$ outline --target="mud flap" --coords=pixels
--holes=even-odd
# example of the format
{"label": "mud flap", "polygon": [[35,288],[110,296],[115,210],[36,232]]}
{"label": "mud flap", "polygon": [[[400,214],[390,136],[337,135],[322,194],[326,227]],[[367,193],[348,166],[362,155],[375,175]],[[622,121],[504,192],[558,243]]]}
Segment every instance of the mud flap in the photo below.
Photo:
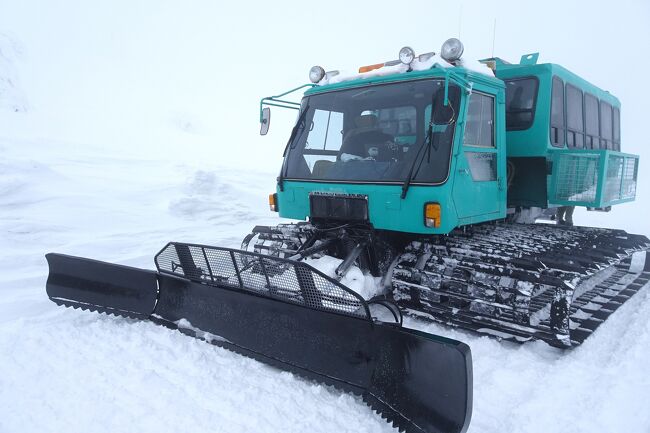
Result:
{"label": "mud flap", "polygon": [[[59,304],[124,315],[143,317],[296,374],[361,396],[363,400],[395,426],[405,431],[439,433],[464,432],[469,425],[472,405],[472,363],[469,347],[460,342],[373,320],[364,301],[349,296],[348,289],[305,264],[233,250],[171,243],[156,257],[159,273],[85,259],[53,254],[47,256],[50,267],[47,289],[49,297]],[[191,278],[178,276],[186,269]]]}

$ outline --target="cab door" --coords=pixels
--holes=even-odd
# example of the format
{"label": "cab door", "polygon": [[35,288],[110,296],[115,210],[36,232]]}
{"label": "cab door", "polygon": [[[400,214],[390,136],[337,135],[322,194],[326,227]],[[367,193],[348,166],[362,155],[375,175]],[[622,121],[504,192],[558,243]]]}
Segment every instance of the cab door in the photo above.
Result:
{"label": "cab door", "polygon": [[501,218],[505,216],[506,189],[505,184],[505,142],[496,138],[503,135],[497,133],[497,114],[504,110],[497,110],[497,101],[494,94],[484,93],[473,91],[466,101],[467,106],[462,141],[458,149],[454,178],[453,199],[461,225]]}

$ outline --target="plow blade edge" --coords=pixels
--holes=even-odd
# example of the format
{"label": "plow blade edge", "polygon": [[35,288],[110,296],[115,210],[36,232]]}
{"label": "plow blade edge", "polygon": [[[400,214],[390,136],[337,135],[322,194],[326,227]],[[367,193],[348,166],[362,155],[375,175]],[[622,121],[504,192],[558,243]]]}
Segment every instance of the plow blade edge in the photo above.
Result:
{"label": "plow blade edge", "polygon": [[60,305],[64,305],[82,309],[115,314],[126,317],[146,319],[152,314],[157,298],[157,272],[150,271],[88,259],[59,254],[50,253],[46,255],[49,267],[49,274],[46,286],[47,293],[50,299]]}
{"label": "plow blade edge", "polygon": [[[469,425],[472,403],[472,367],[470,349],[463,343],[376,320],[370,316],[367,304],[356,294],[308,265],[234,250],[170,243],[156,258],[158,272],[149,271],[81,258],[51,254],[47,256],[50,267],[47,289],[51,299],[59,304],[132,317],[145,318],[296,374],[361,396],[366,403],[401,430],[412,432],[464,432]],[[165,263],[165,254],[173,256]],[[225,271],[224,266],[233,270],[232,274]]]}

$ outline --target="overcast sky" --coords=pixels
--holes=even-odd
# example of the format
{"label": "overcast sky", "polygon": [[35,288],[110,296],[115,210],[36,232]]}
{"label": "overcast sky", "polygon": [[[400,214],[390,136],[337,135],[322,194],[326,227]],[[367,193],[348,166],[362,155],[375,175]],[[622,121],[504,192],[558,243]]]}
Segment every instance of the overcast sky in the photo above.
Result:
{"label": "overcast sky", "polygon": [[[402,46],[409,45],[418,53],[437,51],[447,37],[459,37],[464,43],[466,56],[481,58],[492,55],[493,31],[496,18],[494,55],[516,62],[525,53],[540,52],[540,62],[558,63],[618,96],[622,103],[622,149],[639,154],[650,164],[647,112],[650,93],[643,79],[650,67],[646,51],[650,37],[650,1],[543,1],[442,2],[426,1],[224,2],[208,0],[152,0],[72,1],[0,0],[0,31],[13,37],[22,45],[22,56],[16,67],[33,116],[19,134],[95,143],[111,148],[140,148],[153,152],[160,143],[215,151],[202,157],[230,161],[253,158],[252,165],[276,166],[295,114],[274,110],[270,134],[262,139],[258,134],[258,99],[308,82],[308,70],[315,63],[329,69],[355,69],[362,65],[394,59]],[[650,178],[642,173],[640,195],[650,197]],[[21,128],[19,120],[4,127]],[[643,209],[650,210],[647,199],[642,198]]]}

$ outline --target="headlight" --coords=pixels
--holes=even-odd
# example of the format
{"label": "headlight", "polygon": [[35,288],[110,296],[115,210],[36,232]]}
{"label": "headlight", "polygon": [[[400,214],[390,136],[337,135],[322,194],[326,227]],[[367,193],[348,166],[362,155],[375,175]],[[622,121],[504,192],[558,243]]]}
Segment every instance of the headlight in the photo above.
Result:
{"label": "headlight", "polygon": [[413,49],[407,46],[404,46],[399,52],[399,60],[404,64],[408,65],[413,61],[415,57],[415,53]]}
{"label": "headlight", "polygon": [[459,39],[455,38],[450,38],[443,43],[441,50],[441,55],[447,62],[452,63],[460,59],[464,51],[464,47],[462,43]]}
{"label": "headlight", "polygon": [[313,83],[317,83],[324,77],[325,73],[324,69],[322,67],[318,66],[314,66],[310,69],[309,73],[309,77],[311,82]]}

